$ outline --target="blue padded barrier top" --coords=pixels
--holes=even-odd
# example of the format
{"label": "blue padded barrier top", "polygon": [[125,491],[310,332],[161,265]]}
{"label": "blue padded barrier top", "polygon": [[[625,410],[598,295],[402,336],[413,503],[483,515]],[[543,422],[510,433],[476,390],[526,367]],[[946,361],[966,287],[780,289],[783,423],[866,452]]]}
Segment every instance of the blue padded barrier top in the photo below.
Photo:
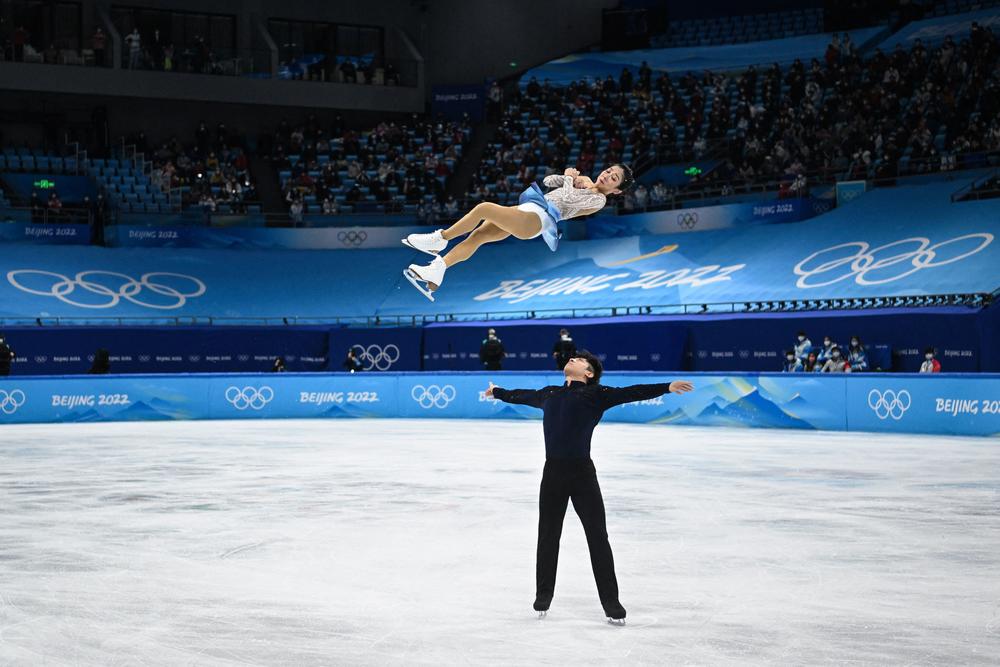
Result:
{"label": "blue padded barrier top", "polygon": [[[164,376],[160,375],[23,378],[0,378],[0,424],[46,422],[142,421],[187,419],[343,418],[356,417],[539,419],[542,411],[525,406],[502,403],[483,395],[491,378],[505,388],[532,389],[563,382],[560,374],[510,374],[499,378],[488,373],[388,374],[319,374]],[[705,374],[683,376],[695,383],[695,392],[666,396],[616,407],[606,412],[605,420],[675,426],[685,425],[897,432],[1000,436],[1000,376],[812,375]],[[608,374],[602,381],[610,386],[673,381],[681,377],[658,374]]]}

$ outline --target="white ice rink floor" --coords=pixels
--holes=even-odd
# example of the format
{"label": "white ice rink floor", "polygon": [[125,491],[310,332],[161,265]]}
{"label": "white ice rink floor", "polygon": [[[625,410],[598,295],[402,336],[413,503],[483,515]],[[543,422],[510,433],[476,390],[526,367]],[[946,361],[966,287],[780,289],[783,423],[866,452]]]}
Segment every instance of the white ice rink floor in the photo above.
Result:
{"label": "white ice rink floor", "polygon": [[532,613],[537,493],[544,456],[540,422],[301,420],[0,426],[0,665],[215,665],[744,664],[955,665],[1000,663],[1000,440],[603,424],[595,433],[594,450],[628,626],[607,626],[598,601],[581,526],[570,508],[564,530],[555,600],[546,620]]}

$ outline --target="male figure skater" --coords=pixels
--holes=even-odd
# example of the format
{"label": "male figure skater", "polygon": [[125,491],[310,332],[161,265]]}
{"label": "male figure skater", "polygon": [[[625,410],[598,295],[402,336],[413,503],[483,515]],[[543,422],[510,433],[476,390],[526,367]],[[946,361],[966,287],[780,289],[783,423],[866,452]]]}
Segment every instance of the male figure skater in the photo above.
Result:
{"label": "male figure skater", "polygon": [[534,390],[507,390],[490,384],[485,395],[510,403],[523,404],[544,409],[543,427],[546,450],[546,460],[540,489],[538,538],[536,560],[536,597],[533,607],[544,617],[553,598],[560,536],[569,498],[584,527],[600,600],[610,622],[623,625],[626,613],[620,602],[612,552],[608,539],[604,504],[590,452],[592,432],[607,409],[621,404],[655,398],[666,393],[686,393],[694,388],[687,380],[658,384],[643,384],[624,387],[606,387],[599,384],[603,369],[599,359],[588,351],[581,351],[564,366],[565,384]]}

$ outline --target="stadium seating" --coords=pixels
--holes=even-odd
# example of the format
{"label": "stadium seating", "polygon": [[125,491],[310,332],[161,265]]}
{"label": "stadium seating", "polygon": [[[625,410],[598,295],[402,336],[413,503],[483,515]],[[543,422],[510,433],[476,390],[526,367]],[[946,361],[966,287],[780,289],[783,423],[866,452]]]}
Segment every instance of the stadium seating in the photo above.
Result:
{"label": "stadium seating", "polygon": [[784,38],[823,32],[823,10],[817,6],[789,11],[740,16],[729,16],[673,21],[666,33],[651,38],[651,47],[658,48],[704,46],[751,42]]}

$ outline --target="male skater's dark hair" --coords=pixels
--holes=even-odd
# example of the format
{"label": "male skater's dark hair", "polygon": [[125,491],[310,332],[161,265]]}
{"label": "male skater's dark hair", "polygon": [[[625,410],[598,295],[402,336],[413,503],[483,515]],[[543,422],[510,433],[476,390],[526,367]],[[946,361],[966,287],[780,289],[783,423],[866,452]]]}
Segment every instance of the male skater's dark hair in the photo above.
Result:
{"label": "male skater's dark hair", "polygon": [[587,360],[593,372],[593,377],[588,379],[588,385],[593,384],[599,384],[603,369],[602,363],[598,357],[592,353],[586,350],[582,350],[577,352],[575,356]]}

